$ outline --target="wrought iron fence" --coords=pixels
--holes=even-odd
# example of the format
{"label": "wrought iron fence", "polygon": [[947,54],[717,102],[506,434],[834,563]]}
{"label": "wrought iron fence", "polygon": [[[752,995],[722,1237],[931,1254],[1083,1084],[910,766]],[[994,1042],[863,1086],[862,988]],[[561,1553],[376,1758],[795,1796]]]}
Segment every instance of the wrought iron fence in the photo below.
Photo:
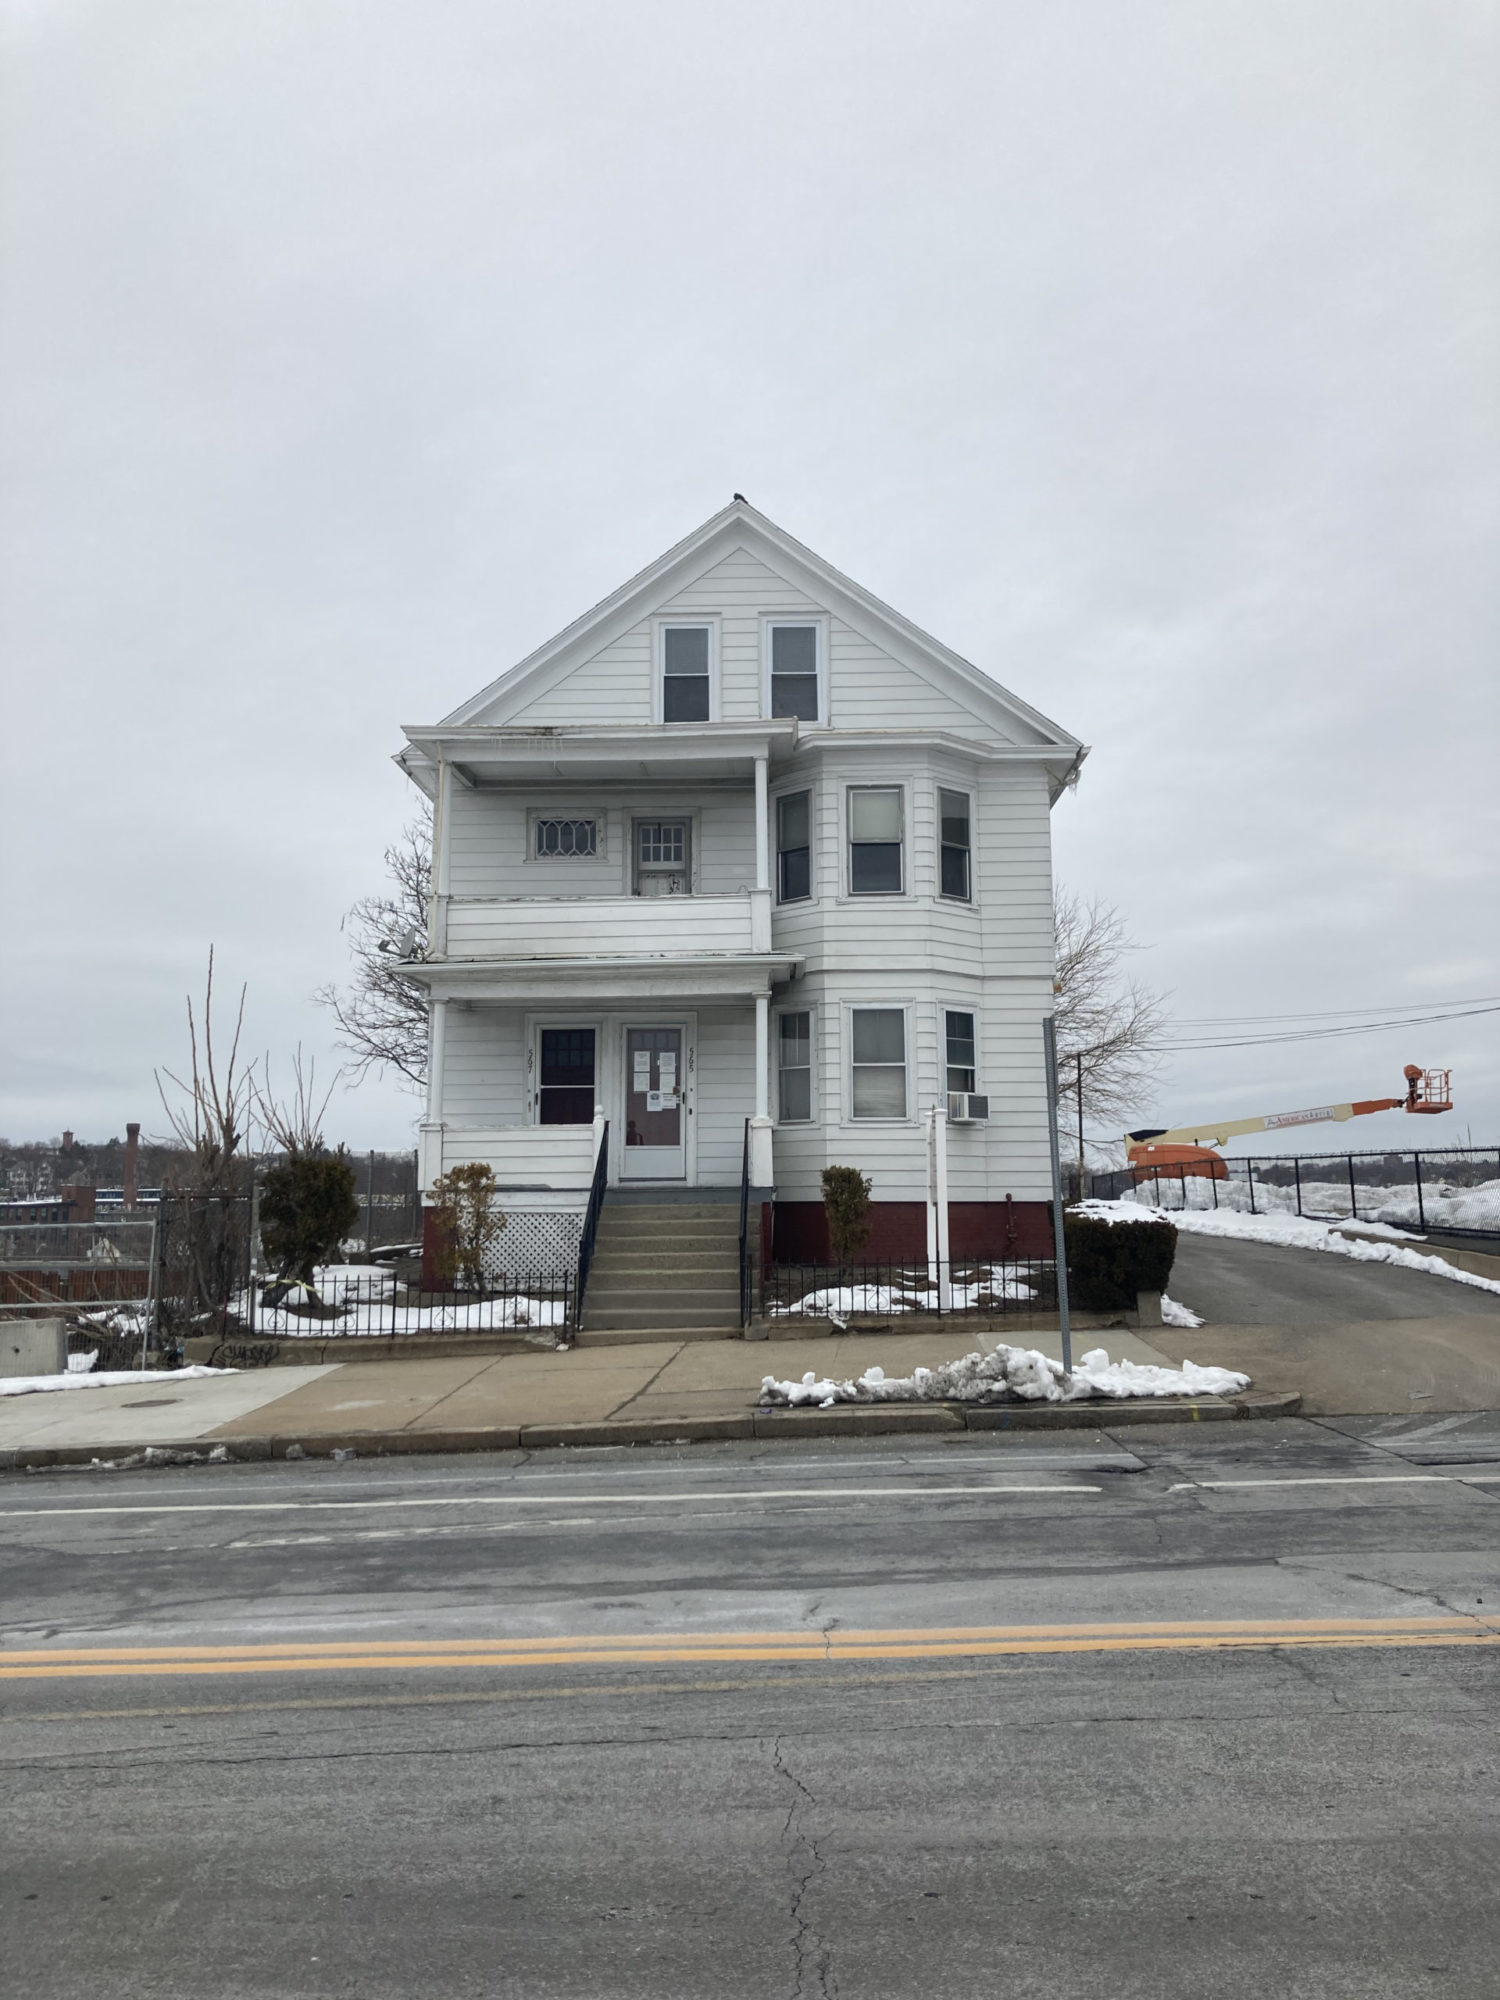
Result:
{"label": "wrought iron fence", "polygon": [[742,1330],[749,1326],[752,1309],[752,1282],[748,1223],[750,1174],[750,1144],[751,1122],[748,1116],[744,1122],[741,1183],[740,1188],[738,1249],[739,1262],[740,1320]]}
{"label": "wrought iron fence", "polygon": [[836,1323],[851,1317],[893,1319],[912,1314],[983,1318],[1054,1311],[1057,1304],[1056,1271],[1051,1259],[988,1260],[983,1258],[881,1263],[775,1264],[764,1278],[764,1308],[769,1319],[832,1318]]}
{"label": "wrought iron fence", "polygon": [[[1464,1147],[1396,1153],[1382,1152],[1225,1158],[1223,1179],[1194,1172],[1191,1165],[1131,1168],[1084,1175],[1087,1196],[1104,1199],[1132,1198],[1170,1209],[1236,1208],[1251,1213],[1383,1224],[1425,1235],[1479,1240],[1500,1238],[1500,1149]],[[1077,1168],[1071,1174],[1070,1200],[1079,1198]]]}

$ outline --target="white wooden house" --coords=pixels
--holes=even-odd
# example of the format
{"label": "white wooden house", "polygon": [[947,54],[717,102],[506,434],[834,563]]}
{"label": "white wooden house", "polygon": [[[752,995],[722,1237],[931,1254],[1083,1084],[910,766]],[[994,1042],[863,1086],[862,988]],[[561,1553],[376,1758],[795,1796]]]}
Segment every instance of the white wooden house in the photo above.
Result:
{"label": "white wooden house", "polygon": [[950,1244],[954,1256],[1050,1249],[1042,1022],[1053,997],[1049,810],[1085,755],[1081,743],[837,571],[738,497],[686,540],[441,722],[409,729],[399,763],[435,804],[434,892],[426,950],[408,970],[431,994],[431,1073],[421,1152],[424,1189],[454,1163],[491,1163],[513,1218],[578,1215],[605,1123],[611,1204],[702,1211],[740,1191],[748,1125],[750,1180],[780,1260],[811,1261],[827,1255],[819,1174],[831,1162],[859,1166],[874,1182],[871,1259],[920,1257],[926,1248],[934,1109],[946,1115]]}

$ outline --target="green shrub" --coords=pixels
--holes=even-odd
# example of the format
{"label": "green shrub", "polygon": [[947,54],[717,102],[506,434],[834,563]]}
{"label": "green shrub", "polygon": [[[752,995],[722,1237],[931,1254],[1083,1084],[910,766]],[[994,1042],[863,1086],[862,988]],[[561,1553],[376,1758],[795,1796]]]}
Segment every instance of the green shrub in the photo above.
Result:
{"label": "green shrub", "polygon": [[1175,1256],[1177,1229],[1169,1221],[1114,1223],[1069,1212],[1065,1215],[1064,1226],[1071,1302],[1088,1311],[1134,1310],[1140,1292],[1165,1291]]}
{"label": "green shrub", "polygon": [[332,1258],[360,1218],[354,1167],[342,1148],[335,1152],[299,1152],[275,1162],[263,1172],[258,1219],[262,1244],[269,1262],[275,1266],[280,1287],[294,1281],[307,1287],[310,1299],[315,1304],[314,1268]]}
{"label": "green shrub", "polygon": [[840,1267],[853,1260],[865,1246],[870,1230],[869,1212],[872,1188],[870,1179],[857,1169],[833,1164],[822,1171],[821,1184],[832,1255]]}

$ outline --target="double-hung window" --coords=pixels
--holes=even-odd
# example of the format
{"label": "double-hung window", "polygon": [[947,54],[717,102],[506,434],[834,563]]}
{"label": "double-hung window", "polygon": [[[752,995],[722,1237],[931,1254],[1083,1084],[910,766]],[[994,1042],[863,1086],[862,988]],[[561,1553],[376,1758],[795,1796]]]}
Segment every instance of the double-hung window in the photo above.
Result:
{"label": "double-hung window", "polygon": [[886,1119],[906,1117],[907,1105],[905,1013],[902,1008],[856,1008],[851,1011],[852,1060],[851,1065],[852,1114],[854,1118]]}
{"label": "double-hung window", "polygon": [[778,1118],[781,1123],[809,1121],[812,1115],[811,1071],[811,1012],[803,1010],[780,1013],[778,1019]]}
{"label": "double-hung window", "polygon": [[945,1010],[946,1063],[946,1089],[950,1092],[975,1093],[976,1086],[975,1016],[967,1011]]}
{"label": "double-hung window", "polygon": [[900,893],[903,888],[903,807],[901,787],[853,787],[848,792],[849,870],[849,891],[851,895]]}
{"label": "double-hung window", "polygon": [[805,791],[780,797],[777,802],[777,900],[784,903],[808,898],[811,894],[810,843],[810,793]]}
{"label": "double-hung window", "polygon": [[666,626],[662,631],[662,720],[666,723],[707,722],[710,718],[710,628],[706,626]]}
{"label": "double-hung window", "polygon": [[812,722],[819,721],[818,627],[814,625],[778,624],[769,626],[770,650],[771,712],[772,718],[792,718]]}
{"label": "double-hung window", "polygon": [[967,794],[942,788],[939,793],[940,845],[940,888],[943,896],[967,901],[972,899],[970,801]]}

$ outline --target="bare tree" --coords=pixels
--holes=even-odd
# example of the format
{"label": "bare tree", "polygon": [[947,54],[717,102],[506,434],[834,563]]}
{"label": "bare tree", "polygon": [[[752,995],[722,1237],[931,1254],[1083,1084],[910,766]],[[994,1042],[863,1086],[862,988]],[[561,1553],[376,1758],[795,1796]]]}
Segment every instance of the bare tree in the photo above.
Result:
{"label": "bare tree", "polygon": [[1096,901],[1082,902],[1059,884],[1054,905],[1056,968],[1055,1017],[1060,1101],[1071,1108],[1073,1123],[1082,1117],[1102,1120],[1123,1116],[1138,1106],[1156,1078],[1160,1061],[1158,1050],[1165,1024],[1162,997],[1123,973],[1123,961],[1136,947],[1127,934],[1122,917],[1113,906]]}
{"label": "bare tree", "polygon": [[[158,1092],[174,1136],[190,1155],[189,1175],[195,1191],[220,1194],[236,1192],[256,1094],[253,1064],[239,1066],[239,1048],[247,988],[241,987],[226,1064],[221,1065],[214,1047],[214,950],[210,947],[201,1022],[195,1012],[192,996],[187,997],[190,1059],[186,1078],[166,1069],[154,1072]],[[174,1102],[165,1085],[172,1084],[180,1095]]]}
{"label": "bare tree", "polygon": [[261,1078],[254,1083],[251,1094],[256,1115],[267,1137],[289,1157],[318,1154],[326,1150],[322,1127],[330,1099],[344,1071],[338,1070],[320,1098],[316,1089],[315,1058],[304,1058],[300,1042],[292,1060],[293,1080],[290,1096],[278,1099],[272,1087],[269,1053],[263,1061]]}
{"label": "bare tree", "polygon": [[393,1070],[416,1089],[426,1086],[429,1025],[426,995],[399,972],[400,963],[419,954],[426,936],[431,885],[432,819],[426,810],[384,854],[391,887],[385,893],[360,898],[342,921],[354,963],[353,983],[342,991],[330,983],[314,996],[331,1011],[338,1025],[340,1045],[354,1058],[349,1070],[350,1081],[358,1082],[372,1070]]}

